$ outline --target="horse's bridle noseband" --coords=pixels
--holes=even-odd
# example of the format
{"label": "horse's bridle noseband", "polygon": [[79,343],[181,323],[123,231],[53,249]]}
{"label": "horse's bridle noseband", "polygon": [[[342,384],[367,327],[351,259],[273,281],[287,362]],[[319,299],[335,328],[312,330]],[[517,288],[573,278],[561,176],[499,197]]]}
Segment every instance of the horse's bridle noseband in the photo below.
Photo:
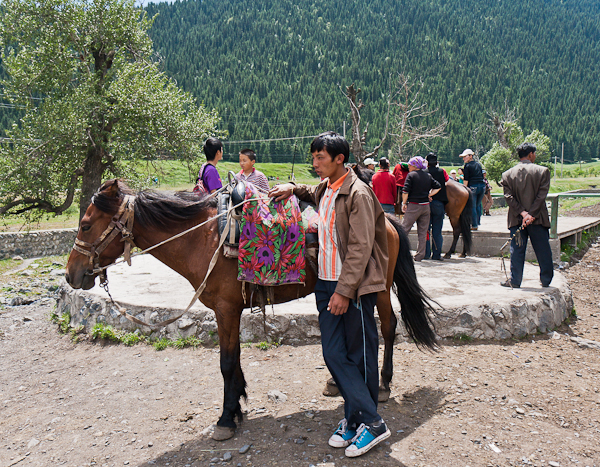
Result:
{"label": "horse's bridle noseband", "polygon": [[124,253],[125,260],[131,266],[131,248],[135,246],[132,231],[134,219],[134,214],[135,196],[126,194],[118,210],[105,230],[93,243],[88,243],[76,238],[73,249],[89,258],[89,267],[85,274],[90,275],[99,274],[102,282],[106,280],[105,268],[100,266],[99,255],[103,252],[120,232],[122,236],[121,242],[125,242]]}

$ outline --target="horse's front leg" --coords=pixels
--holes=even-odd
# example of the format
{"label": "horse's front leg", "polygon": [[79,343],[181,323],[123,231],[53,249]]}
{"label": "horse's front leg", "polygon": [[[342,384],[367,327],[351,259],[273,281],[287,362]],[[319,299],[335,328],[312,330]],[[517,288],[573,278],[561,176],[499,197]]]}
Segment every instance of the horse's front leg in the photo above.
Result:
{"label": "horse's front leg", "polygon": [[240,355],[239,326],[242,310],[235,310],[225,311],[221,309],[217,314],[218,333],[220,342],[220,367],[224,382],[224,396],[223,411],[213,434],[213,439],[221,441],[231,438],[235,434],[236,424],[234,418],[241,422],[243,418],[240,402],[240,397],[247,398],[246,389],[246,382],[241,368]]}

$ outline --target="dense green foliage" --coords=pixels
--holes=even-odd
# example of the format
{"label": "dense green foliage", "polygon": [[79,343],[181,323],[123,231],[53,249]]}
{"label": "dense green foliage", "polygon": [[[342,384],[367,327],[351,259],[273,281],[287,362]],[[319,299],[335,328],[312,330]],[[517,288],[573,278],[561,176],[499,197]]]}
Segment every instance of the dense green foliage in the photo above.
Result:
{"label": "dense green foliage", "polygon": [[10,141],[0,145],[0,213],[41,212],[62,213],[79,197],[81,218],[104,177],[124,175],[135,178],[135,160],[167,152],[191,163],[200,157],[202,140],[213,133],[218,117],[197,104],[191,95],[180,90],[173,81],[159,69],[153,58],[152,42],[146,33],[152,23],[134,4],[133,0],[2,0],[0,22],[1,53],[5,74],[1,82],[7,102],[23,108],[24,117],[5,132]]}
{"label": "dense green foliage", "polygon": [[[349,107],[339,88],[355,82],[367,107],[362,111],[363,122],[370,122],[368,146],[373,147],[383,135],[388,83],[399,71],[423,80],[429,108],[437,108],[449,120],[449,138],[436,144],[443,161],[459,163],[457,156],[466,146],[489,150],[494,142],[490,133],[473,139],[473,132],[486,123],[488,110],[516,107],[520,125],[527,135],[536,128],[551,138],[554,153],[565,141],[565,161],[599,157],[600,135],[600,87],[596,84],[600,73],[600,1],[596,0],[395,0],[283,0],[275,2],[262,0],[192,0],[146,6],[150,16],[158,14],[150,34],[169,74],[210,108],[217,107],[232,141],[314,135],[329,128],[342,132],[342,121],[349,121]],[[264,144],[227,144],[226,153],[236,154],[242,146],[252,146],[275,161],[282,160],[272,155],[294,153],[293,141]],[[307,154],[308,139],[298,143],[297,150]]]}

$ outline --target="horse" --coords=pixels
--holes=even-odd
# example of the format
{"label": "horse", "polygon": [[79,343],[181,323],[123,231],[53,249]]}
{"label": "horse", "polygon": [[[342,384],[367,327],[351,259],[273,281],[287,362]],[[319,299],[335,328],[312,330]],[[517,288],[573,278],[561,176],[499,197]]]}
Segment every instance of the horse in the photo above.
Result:
{"label": "horse", "polygon": [[[75,245],[68,258],[65,277],[70,287],[86,290],[92,288],[101,269],[111,264],[123,253],[128,260],[131,244],[143,249],[157,245],[192,227],[208,221],[205,225],[152,249],[152,255],[188,280],[195,289],[202,284],[209,269],[210,259],[219,246],[219,239],[216,198],[205,194],[199,196],[189,192],[168,193],[142,190],[136,194],[121,180],[114,179],[105,182],[95,194],[80,223]],[[239,330],[242,310],[249,307],[243,297],[241,283],[237,282],[238,262],[219,253],[213,269],[206,279],[206,287],[199,297],[200,301],[216,313],[220,351],[220,367],[224,382],[224,396],[223,409],[212,436],[215,440],[225,440],[234,436],[237,421],[241,422],[243,418],[239,399],[247,398],[245,378],[241,368]],[[380,389],[389,395],[389,384],[393,376],[392,356],[397,320],[391,306],[390,291],[393,285],[401,306],[401,317],[409,336],[418,346],[434,350],[438,346],[429,314],[433,309],[429,298],[418,283],[407,237],[396,218],[386,217],[389,261],[386,279],[387,290],[377,294],[377,306],[385,347]],[[275,286],[273,303],[282,303],[313,293],[317,278],[312,269],[307,266],[305,284]],[[247,283],[246,296],[251,296]]]}
{"label": "horse", "polygon": [[452,180],[446,183],[446,190],[448,202],[445,206],[445,211],[451,223],[453,230],[453,241],[451,246],[443,258],[449,259],[455,251],[458,240],[462,233],[463,239],[463,251],[460,257],[466,257],[470,251],[472,244],[471,220],[472,216],[472,198],[469,189],[460,183]]}

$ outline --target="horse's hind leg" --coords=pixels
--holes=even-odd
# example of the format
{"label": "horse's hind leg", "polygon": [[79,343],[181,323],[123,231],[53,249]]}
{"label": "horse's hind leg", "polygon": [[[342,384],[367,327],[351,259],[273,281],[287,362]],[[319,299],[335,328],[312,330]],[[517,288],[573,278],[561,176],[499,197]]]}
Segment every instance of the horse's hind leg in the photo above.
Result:
{"label": "horse's hind leg", "polygon": [[377,300],[377,308],[380,321],[382,336],[384,340],[384,353],[379,390],[379,394],[378,398],[379,402],[384,402],[388,400],[390,396],[390,385],[393,375],[393,347],[397,323],[397,319],[392,307],[390,297],[390,290],[378,293]]}
{"label": "horse's hind leg", "polygon": [[455,253],[458,240],[460,236],[460,229],[459,227],[455,227],[453,222],[452,221],[453,233],[453,241],[450,248],[444,256],[445,259],[449,259],[453,253]]}
{"label": "horse's hind leg", "polygon": [[246,384],[240,362],[240,350],[239,333],[241,309],[223,313],[216,313],[220,343],[220,363],[221,371],[224,381],[224,394],[223,413],[218,421],[213,434],[213,439],[220,440],[225,440],[230,438],[234,435],[236,426],[234,419],[242,420],[243,416],[241,411],[240,398],[246,398]]}

